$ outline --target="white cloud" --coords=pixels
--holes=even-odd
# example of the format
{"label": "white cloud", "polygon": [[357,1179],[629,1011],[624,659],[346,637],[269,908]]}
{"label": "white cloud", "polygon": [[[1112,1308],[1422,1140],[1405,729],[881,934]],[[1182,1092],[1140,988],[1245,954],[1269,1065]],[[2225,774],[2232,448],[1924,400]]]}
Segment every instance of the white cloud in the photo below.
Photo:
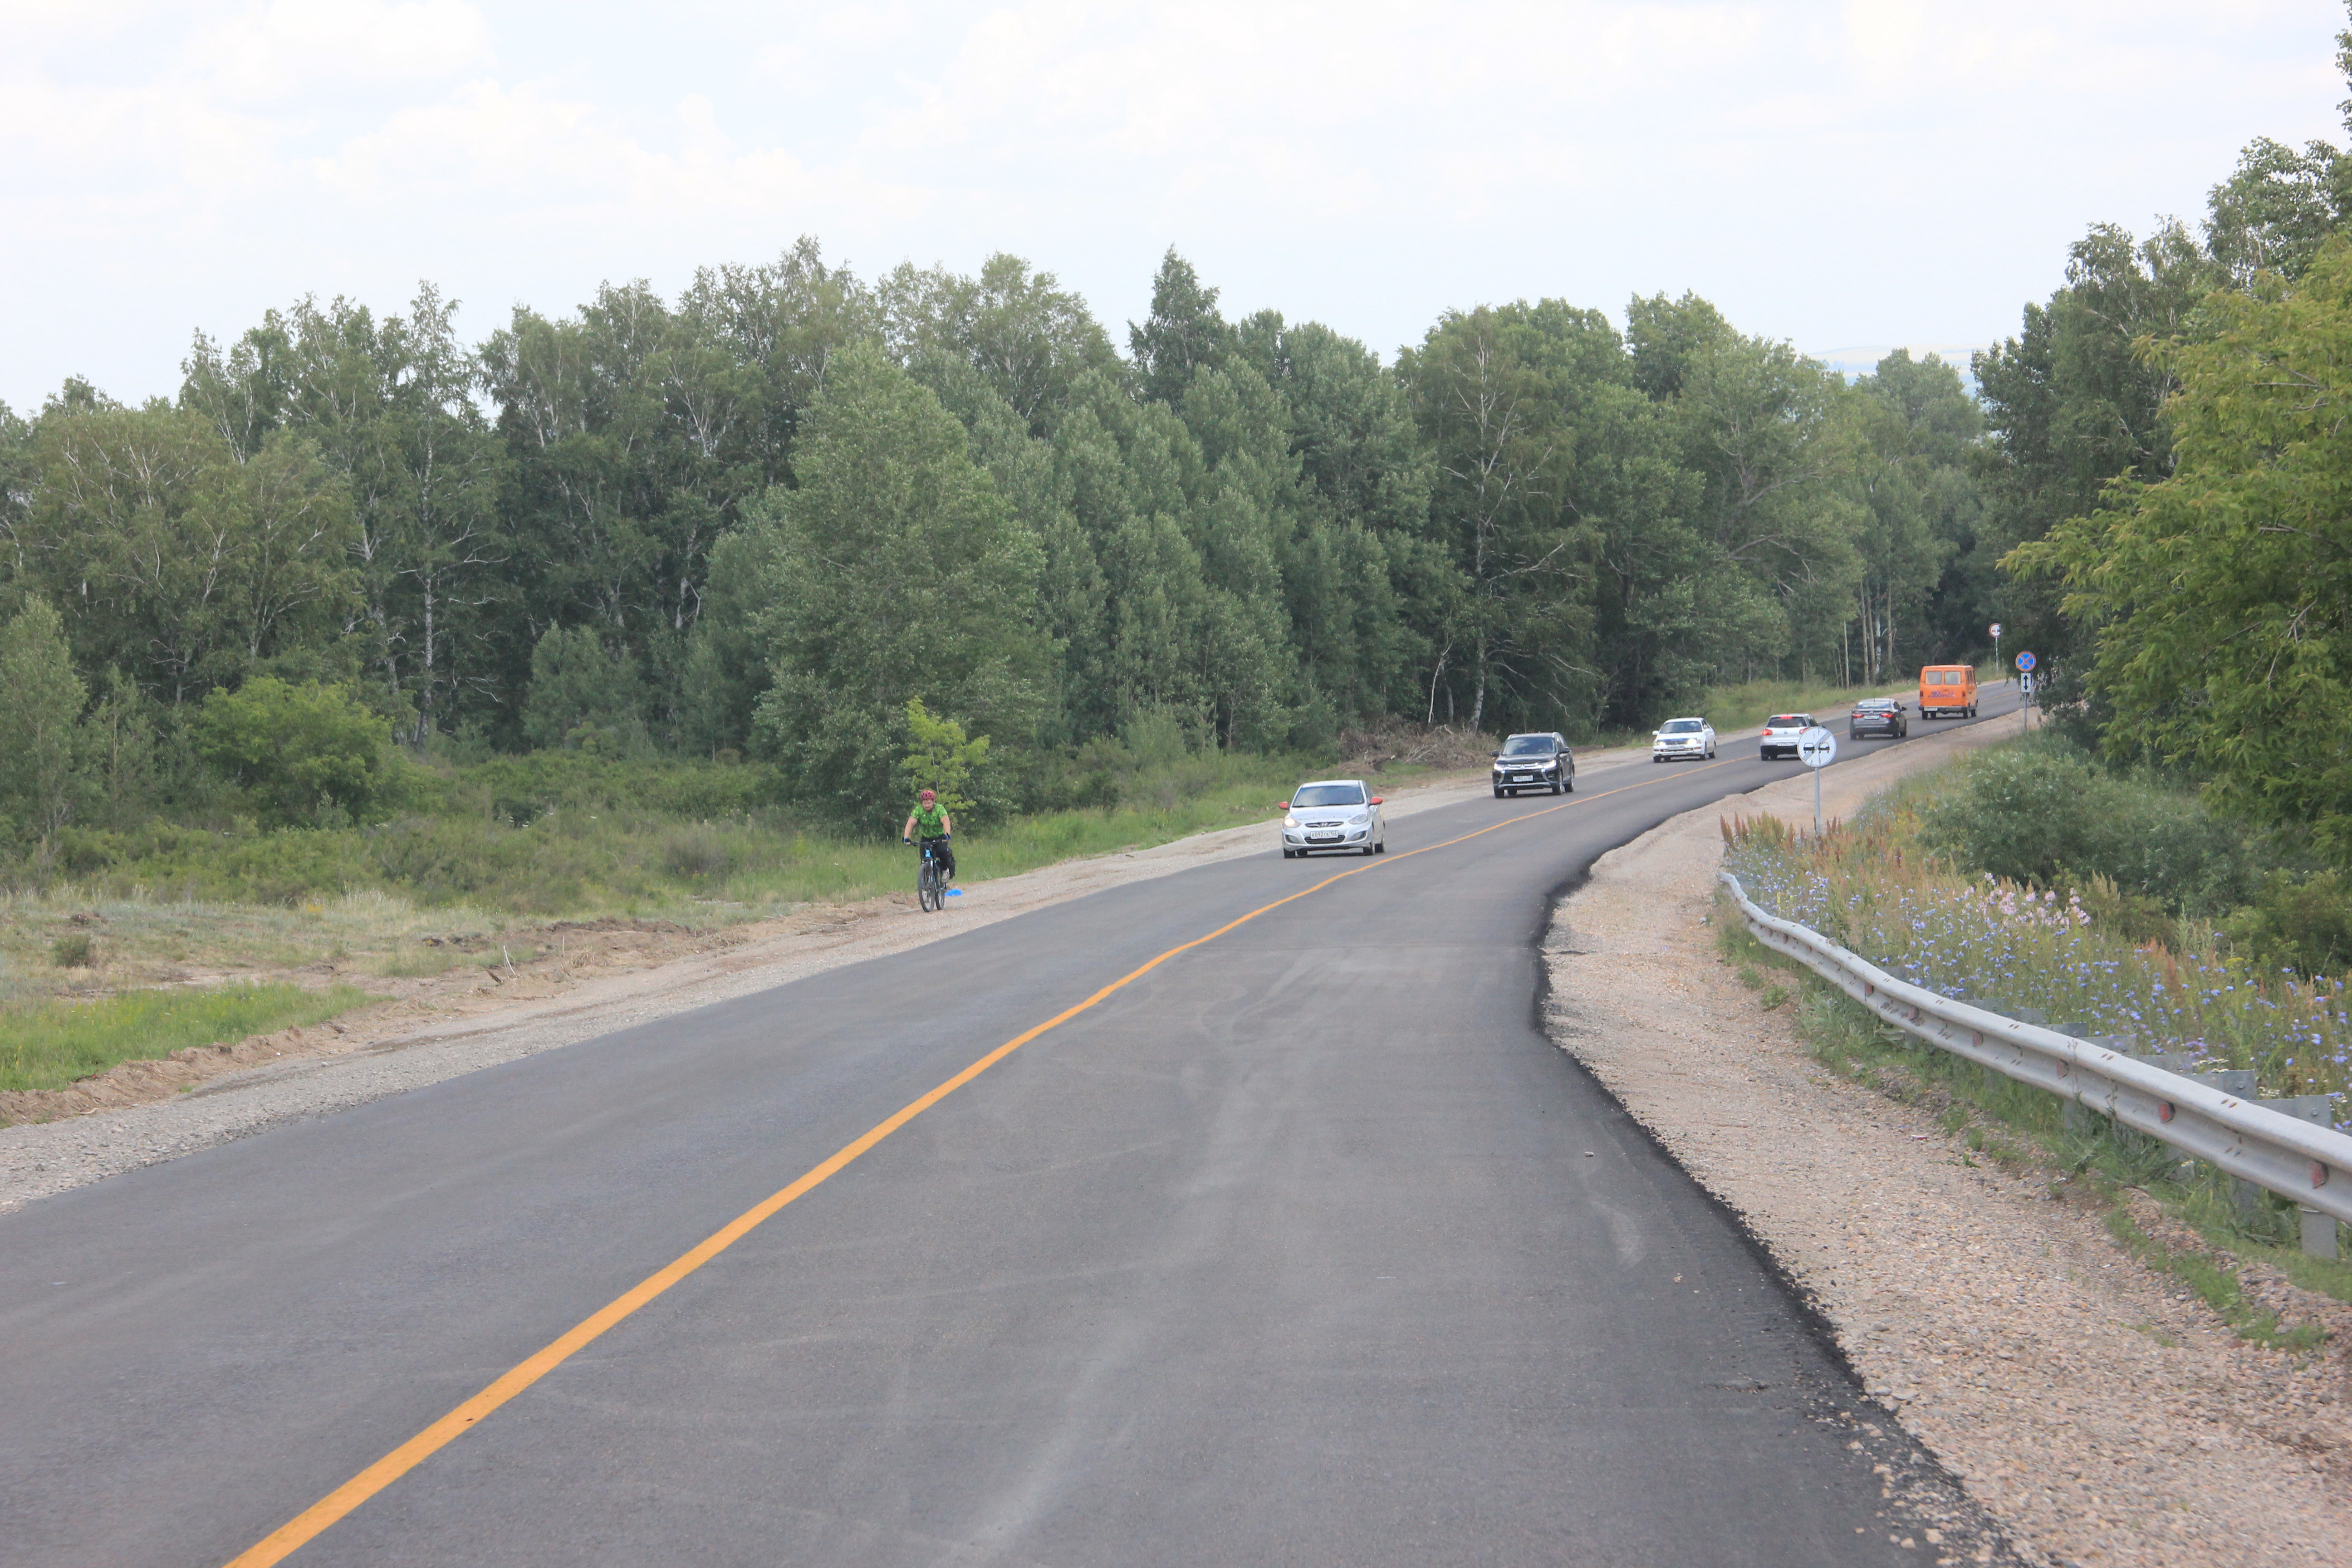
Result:
{"label": "white cloud", "polygon": [[[1543,292],[1608,306],[1634,289],[1698,288],[1752,328],[1819,342],[1981,341],[2054,282],[2065,242],[2093,220],[2193,211],[2246,139],[2336,134],[2328,0],[1503,0],[1452,6],[1314,0],[1002,0],[985,8],[919,0],[859,6],[780,0],[677,0],[657,15],[613,0],[291,0],[173,8],[151,0],[16,0],[0,11],[0,201],[40,219],[43,244],[0,256],[0,284],[68,308],[0,326],[1,395],[20,403],[78,365],[131,395],[156,388],[189,325],[226,331],[294,292],[404,289],[426,274],[473,298],[565,309],[600,277],[647,276],[674,288],[693,263],[763,256],[807,231],[868,267],[1019,250],[1087,291],[1113,321],[1139,311],[1151,261],[1174,238],[1239,309],[1271,303],[1393,345],[1445,306]],[[70,307],[92,299],[138,300],[133,311]]]}
{"label": "white cloud", "polygon": [[190,62],[229,93],[262,100],[313,92],[353,82],[383,83],[443,80],[485,60],[490,52],[490,30],[480,12],[464,0],[273,0],[270,4],[238,15],[195,39]]}

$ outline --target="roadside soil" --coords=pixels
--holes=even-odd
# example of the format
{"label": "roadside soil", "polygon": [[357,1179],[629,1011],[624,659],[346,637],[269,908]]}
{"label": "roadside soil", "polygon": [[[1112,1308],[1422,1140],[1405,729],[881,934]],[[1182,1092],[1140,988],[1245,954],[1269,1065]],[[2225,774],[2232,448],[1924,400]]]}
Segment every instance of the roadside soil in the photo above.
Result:
{"label": "roadside soil", "polygon": [[[2131,1258],[2091,1209],[2051,1198],[2050,1173],[2009,1172],[1978,1162],[1924,1110],[1832,1076],[1805,1052],[1785,1011],[1767,1011],[1718,953],[1712,924],[1722,816],[1771,814],[1811,826],[1811,782],[1801,778],[1675,820],[1598,861],[1587,884],[1561,903],[1547,939],[1554,1039],[1599,1078],[1693,1175],[1736,1211],[1823,1315],[1867,1390],[1948,1467],[2037,1561],[2066,1564],[2224,1568],[2352,1563],[2352,1390],[2343,1304],[2299,1291],[2266,1270],[2247,1282],[2287,1323],[2316,1320],[2339,1331],[2325,1352],[2301,1357],[2245,1343],[2179,1282]],[[1825,775],[1824,810],[1843,816],[1893,779],[2012,731],[1986,724],[1889,751]]]}

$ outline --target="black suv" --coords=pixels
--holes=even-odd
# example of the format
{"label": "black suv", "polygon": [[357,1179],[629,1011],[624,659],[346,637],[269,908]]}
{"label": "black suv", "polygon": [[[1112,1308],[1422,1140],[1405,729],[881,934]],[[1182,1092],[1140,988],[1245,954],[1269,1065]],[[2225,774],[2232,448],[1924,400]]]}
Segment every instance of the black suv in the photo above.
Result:
{"label": "black suv", "polygon": [[1493,791],[1496,798],[1517,795],[1524,789],[1539,789],[1554,794],[1573,792],[1575,765],[1566,739],[1556,732],[1510,735],[1495,759],[1492,771]]}
{"label": "black suv", "polygon": [[1907,734],[1907,721],[1903,702],[1895,699],[1869,699],[1855,702],[1849,714],[1849,739],[1867,734],[1878,734],[1892,738],[1902,738]]}

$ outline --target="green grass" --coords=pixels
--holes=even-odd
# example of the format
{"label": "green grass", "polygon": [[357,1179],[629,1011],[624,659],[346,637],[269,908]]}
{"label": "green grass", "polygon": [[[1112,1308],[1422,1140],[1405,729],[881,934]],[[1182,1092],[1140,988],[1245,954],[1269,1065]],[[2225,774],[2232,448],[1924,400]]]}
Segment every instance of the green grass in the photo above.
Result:
{"label": "green grass", "polygon": [[125,1061],[163,1058],[183,1047],[233,1041],[291,1026],[313,1026],[373,999],[355,988],[341,985],[320,993],[286,984],[253,984],[209,990],[139,990],[88,1003],[54,1001],[0,1013],[0,1090],[55,1090]]}
{"label": "green grass", "polygon": [[[2256,1344],[2298,1352],[2316,1349],[2324,1331],[2309,1323],[2281,1331],[2274,1317],[2246,1299],[2237,1268],[2250,1262],[2270,1263],[2304,1289],[2352,1301],[2352,1265],[2305,1256],[2296,1248],[2294,1207],[2281,1198],[2242,1207],[2231,1178],[2214,1168],[2183,1159],[2167,1145],[2086,1112],[2070,1126],[2062,1100],[1906,1035],[1789,959],[1755,941],[1727,898],[1719,896],[1715,917],[1719,949],[1750,988],[1764,988],[1768,970],[1791,976],[1799,999],[1793,1021],[1800,1038],[1815,1059],[1844,1079],[1927,1111],[1970,1152],[2017,1173],[2054,1171],[2050,1195],[2084,1201],[2099,1212],[2117,1244],[2147,1265],[2183,1281],[2242,1337]],[[2206,1244],[2207,1250],[2168,1246],[2137,1225],[2125,1198],[2127,1188],[2144,1192]]]}
{"label": "green grass", "polygon": [[[413,813],[374,826],[260,831],[247,822],[210,827],[156,823],[126,831],[69,830],[47,900],[294,907],[367,891],[391,895],[420,908],[459,908],[537,918],[622,914],[705,925],[769,916],[799,902],[856,900],[910,886],[913,862],[895,836],[859,837],[808,820],[782,806],[752,805],[700,819],[679,817],[685,785],[662,774],[665,798],[648,804],[637,780],[583,773],[542,792],[530,780],[501,779],[496,805]],[[1112,805],[1042,812],[958,834],[961,879],[971,884],[1069,858],[1156,845],[1194,833],[1272,819],[1292,784],[1334,765],[1294,758],[1209,753],[1163,760],[1118,778]],[[600,783],[623,796],[617,803],[595,796]]]}
{"label": "green grass", "polygon": [[[1072,859],[1149,847],[1200,833],[1277,820],[1275,805],[1303,774],[1295,766],[1251,782],[1233,783],[1138,804],[1042,813],[1015,818],[988,830],[959,833],[956,845],[960,885],[968,886]],[[913,852],[893,840],[877,844],[803,834],[768,847],[757,860],[743,864],[712,884],[710,896],[727,905],[751,909],[813,900],[844,901],[912,889]]]}

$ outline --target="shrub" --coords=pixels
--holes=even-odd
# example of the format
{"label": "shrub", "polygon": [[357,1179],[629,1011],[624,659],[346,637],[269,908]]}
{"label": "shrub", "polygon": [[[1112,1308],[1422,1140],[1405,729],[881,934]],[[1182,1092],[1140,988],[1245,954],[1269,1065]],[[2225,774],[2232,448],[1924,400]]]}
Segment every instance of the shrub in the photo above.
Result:
{"label": "shrub", "polygon": [[458,768],[447,774],[443,793],[454,801],[460,794],[478,812],[486,802],[489,814],[519,826],[557,809],[633,809],[701,821],[747,816],[776,805],[779,781],[775,770],[767,766],[651,758],[619,758],[571,749],[500,757]]}
{"label": "shrub", "polygon": [[2049,747],[2006,749],[1974,760],[1968,767],[1963,786],[1930,803],[1922,813],[1923,837],[1969,869],[2015,881],[2049,885],[2065,866],[2095,870],[2094,847],[2111,792],[2103,774],[2076,755]]}
{"label": "shrub", "polygon": [[2246,956],[2255,972],[2267,973],[2293,968],[2307,975],[2342,976],[2352,964],[2352,879],[2340,870],[2328,870],[2300,879],[2280,871],[2267,876],[2254,901],[2230,918],[2225,928],[2234,949]]}
{"label": "shrub", "polygon": [[94,942],[87,933],[75,932],[60,936],[51,946],[51,962],[58,968],[82,968],[94,966],[98,962]]}
{"label": "shrub", "polygon": [[2193,797],[2147,779],[2111,774],[2063,742],[2053,739],[1988,753],[1968,763],[1961,784],[1923,808],[1925,838],[1969,870],[2046,888],[2105,880],[2126,900],[2150,900],[2170,913],[2211,914],[2243,901],[2252,886],[2252,858],[2241,829],[2206,811]]}
{"label": "shrub", "polygon": [[268,676],[255,678],[236,691],[217,690],[208,696],[191,726],[191,739],[198,757],[244,789],[266,819],[276,825],[309,825],[332,814],[362,820],[391,781],[390,721],[366,710],[342,685],[291,684]]}
{"label": "shrub", "polygon": [[671,876],[687,879],[704,880],[725,876],[736,868],[735,847],[722,836],[704,826],[674,830],[665,836],[661,854],[662,868]]}

